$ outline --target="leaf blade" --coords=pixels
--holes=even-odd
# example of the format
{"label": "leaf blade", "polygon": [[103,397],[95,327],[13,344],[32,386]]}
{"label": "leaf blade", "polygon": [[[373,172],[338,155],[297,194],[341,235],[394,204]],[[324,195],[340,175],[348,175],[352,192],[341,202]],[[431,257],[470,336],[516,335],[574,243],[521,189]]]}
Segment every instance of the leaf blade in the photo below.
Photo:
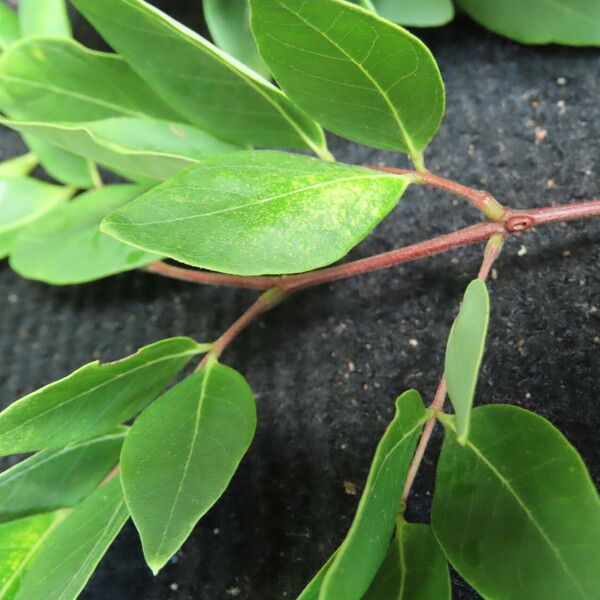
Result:
{"label": "leaf blade", "polygon": [[32,36],[48,35],[69,38],[72,33],[65,0],[20,0],[18,12],[21,31],[23,36],[27,37]]}
{"label": "leaf blade", "polygon": [[26,570],[47,538],[66,516],[65,510],[54,513],[39,514],[18,520],[0,524],[0,600],[14,600]]}
{"label": "leaf blade", "polygon": [[[497,3],[492,0],[458,0],[457,4],[476,21],[485,27],[501,35],[526,44],[547,44],[552,42],[575,46],[600,45],[600,5],[593,0],[579,0],[575,2],[567,0],[555,0],[551,2],[544,2],[536,0],[522,0]],[[535,13],[535,19],[530,18]]]}
{"label": "leaf blade", "polygon": [[[244,379],[236,371],[211,360],[207,366],[184,380],[150,406],[135,422],[122,452],[122,480],[125,497],[134,522],[139,531],[146,560],[155,574],[181,546],[197,522],[210,508],[225,490],[250,444],[256,425],[256,412],[251,391]],[[158,449],[154,441],[157,435],[163,438],[162,447]]]}
{"label": "leaf blade", "polygon": [[347,536],[339,548],[325,575],[318,600],[335,600],[339,598],[360,600],[369,587],[386,555],[394,529],[396,516],[400,508],[404,483],[421,430],[428,417],[420,395],[413,389],[399,396],[396,405],[396,416],[386,431],[377,448],[367,482],[354,519]]}
{"label": "leaf blade", "polygon": [[304,156],[271,151],[243,151],[228,155],[214,157],[184,171],[106,218],[101,229],[128,244],[174,258],[185,263],[218,271],[246,275],[307,271],[331,263],[343,256],[369,233],[395,206],[410,180],[352,166],[328,163]]}
{"label": "leaf blade", "polygon": [[459,313],[452,327],[448,340],[445,359],[445,371],[448,393],[457,417],[458,438],[460,443],[465,443],[468,436],[471,410],[484,352],[489,320],[490,307],[489,294],[485,282],[477,279],[470,283],[465,293]]}
{"label": "leaf blade", "polygon": [[[29,567],[17,593],[16,600],[46,600],[50,597],[59,600],[75,600],[85,585],[108,548],[127,520],[129,516],[123,497],[119,478],[117,477],[101,487],[74,509],[71,513],[49,536]],[[65,548],[74,549],[65,555]]]}
{"label": "leaf blade", "polygon": [[407,26],[423,27],[440,26],[450,22],[454,16],[454,7],[451,0],[420,0],[408,2],[398,2],[394,0],[372,0],[377,12],[384,18],[399,24]]}
{"label": "leaf blade", "polygon": [[0,52],[7,48],[12,43],[16,41],[20,36],[20,28],[17,13],[10,8],[5,3],[0,3]]}
{"label": "leaf blade", "polygon": [[580,457],[559,431],[543,418],[515,406],[489,405],[474,409],[471,435],[465,446],[457,444],[455,419],[445,416],[443,420],[447,435],[438,466],[432,516],[434,531],[451,563],[468,582],[483,595],[501,600],[518,597],[551,600],[566,598],[594,598],[600,585],[595,553],[600,545],[600,499]]}
{"label": "leaf blade", "polygon": [[[0,455],[12,454],[62,446],[78,442],[109,431],[141,410],[168,384],[193,356],[206,351],[210,347],[198,344],[189,338],[169,338],[141,348],[137,353],[116,362],[101,364],[97,361],[87,364],[68,376],[50,384],[22,398],[0,413]],[[112,399],[104,413],[97,413],[97,403],[102,401],[103,394],[107,394]],[[65,429],[65,423],[70,423],[70,427]]]}
{"label": "leaf blade", "polygon": [[398,517],[395,535],[387,555],[363,600],[451,600],[451,585],[447,562],[430,526],[406,522],[402,517]]}
{"label": "leaf blade", "polygon": [[234,152],[238,148],[194,127],[188,125],[163,121],[124,117],[116,117],[96,121],[81,123],[48,123],[0,119],[0,123],[25,134],[35,135],[39,139],[130,176],[146,178],[152,180],[163,180],[175,175],[178,171],[211,155]]}
{"label": "leaf blade", "polygon": [[118,273],[138,268],[160,259],[157,255],[147,253],[126,245],[100,232],[99,225],[105,216],[134,199],[147,187],[126,184],[107,186],[84,193],[74,201],[55,208],[20,231],[12,247],[9,260],[12,269],[24,277],[56,285],[67,285],[88,282]]}
{"label": "leaf blade", "polygon": [[73,507],[93,491],[112,468],[118,463],[121,447],[126,435],[126,430],[120,430],[103,436],[54,450],[44,450],[0,473],[0,522],[24,517],[36,513],[48,512],[63,508]]}
{"label": "leaf blade", "polygon": [[[100,8],[95,0],[72,0],[74,4],[104,37],[154,89],[158,91],[193,124],[230,142],[243,145],[280,146],[295,148],[309,148],[321,155],[327,155],[324,137],[320,127],[295,107],[282,92],[246,67],[220,51],[206,40],[183,26],[143,0],[105,0]],[[148,48],[147,37],[161,37],[162,43],[159,48]],[[215,102],[214,98],[227,98],[228,102]],[[180,65],[176,73],[172,68],[173,64]],[[207,85],[198,85],[199,79]]]}
{"label": "leaf blade", "polygon": [[[280,86],[298,106],[332,132],[357,142],[377,147],[406,152],[418,164],[422,163],[421,154],[439,127],[444,110],[444,87],[436,64],[428,49],[412,34],[360,7],[336,0],[309,0],[300,4],[295,0],[250,0],[253,31],[261,53]],[[383,60],[394,55],[394,61]]]}

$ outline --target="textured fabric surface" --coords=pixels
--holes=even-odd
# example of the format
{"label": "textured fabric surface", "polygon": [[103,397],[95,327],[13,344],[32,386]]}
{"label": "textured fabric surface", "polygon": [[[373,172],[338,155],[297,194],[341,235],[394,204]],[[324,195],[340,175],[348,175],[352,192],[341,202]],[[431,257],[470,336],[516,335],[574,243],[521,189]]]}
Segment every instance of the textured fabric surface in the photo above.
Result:
{"label": "textured fabric surface", "polygon": [[[257,396],[259,424],[255,440],[225,496],[202,521],[176,558],[154,579],[143,562],[136,532],[127,525],[82,596],[86,600],[153,600],[292,599],[342,539],[360,498],[345,493],[343,481],[356,483],[360,494],[377,441],[393,414],[394,399],[401,391],[414,386],[430,400],[442,368],[445,339],[465,286],[477,271],[481,252],[475,247],[299,293],[249,328],[222,358],[246,376]],[[422,34],[438,60],[448,88],[448,109],[442,126],[425,158],[431,171],[492,191],[502,202],[521,208],[599,196],[600,52],[596,49],[528,48],[500,39],[462,20],[452,26]],[[492,313],[489,338],[476,403],[510,402],[537,412],[555,424],[580,451],[597,482],[600,475],[599,427],[600,307],[600,224],[600,220],[549,226],[510,240],[497,266],[498,278],[491,281]],[[202,341],[212,340],[252,302],[253,292],[196,286],[138,272],[87,285],[55,288],[17,278],[5,262],[0,263],[0,401],[2,406],[94,358],[114,359],[162,337],[185,334]],[[396,210],[351,256],[365,256],[453,230],[480,219],[463,201],[431,190],[411,188]],[[426,522],[433,491],[434,463],[441,436],[439,430],[410,500],[409,518]],[[332,148],[340,161],[405,166],[404,158],[332,139]],[[23,150],[16,134],[0,131],[0,159]],[[192,26],[199,17],[198,2],[169,3]],[[479,597],[456,578],[454,598],[471,599]],[[99,44],[78,20],[78,36]]]}

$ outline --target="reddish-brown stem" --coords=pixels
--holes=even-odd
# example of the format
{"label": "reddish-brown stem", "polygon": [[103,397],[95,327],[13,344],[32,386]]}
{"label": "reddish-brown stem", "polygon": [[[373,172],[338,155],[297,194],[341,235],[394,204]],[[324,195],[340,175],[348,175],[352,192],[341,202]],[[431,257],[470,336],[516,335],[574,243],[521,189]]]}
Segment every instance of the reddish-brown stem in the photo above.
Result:
{"label": "reddish-brown stem", "polygon": [[502,221],[505,214],[506,210],[489,192],[474,189],[454,181],[442,177],[426,171],[420,172],[390,167],[369,166],[368,168],[398,175],[410,175],[415,183],[418,183],[443,190],[465,199],[492,221]]}
{"label": "reddish-brown stem", "polygon": [[282,277],[250,277],[231,275],[205,271],[199,271],[170,265],[163,262],[154,262],[144,268],[145,271],[184,281],[210,285],[223,286],[263,290],[269,289],[277,285],[280,281]]}
{"label": "reddish-brown stem", "polygon": [[287,295],[286,291],[278,287],[274,287],[261,294],[257,300],[215,341],[210,352],[202,359],[197,368],[198,371],[205,366],[211,357],[218,358],[225,348],[253,321],[260,315],[269,310],[281,302]]}
{"label": "reddish-brown stem", "polygon": [[[436,423],[436,418],[434,414],[426,423],[414,455],[408,472],[403,491],[402,498],[403,503],[406,504],[411,489],[427,448]],[[434,410],[442,410],[446,396],[446,384],[445,377],[443,374],[433,401],[429,407]]]}
{"label": "reddish-brown stem", "polygon": [[536,226],[563,221],[600,216],[600,199],[585,202],[537,209],[518,210],[507,209],[501,223],[488,222],[475,225],[422,242],[367,258],[303,274],[288,276],[270,276],[249,277],[223,274],[177,267],[158,262],[145,267],[147,271],[176,279],[205,284],[241,287],[253,289],[266,290],[277,286],[289,293],[302,289],[405,263],[463,246],[474,244],[488,239],[496,234],[508,235],[525,231]]}
{"label": "reddish-brown stem", "polygon": [[[416,449],[408,472],[403,491],[402,500],[403,504],[406,504],[411,489],[431,438],[437,419],[435,413],[443,410],[447,392],[445,372],[443,373],[437,390],[433,400],[429,408],[434,411],[434,415],[426,422],[420,439]],[[500,254],[505,238],[505,234],[496,234],[489,239],[485,249],[481,267],[477,277],[485,282],[493,264]]]}

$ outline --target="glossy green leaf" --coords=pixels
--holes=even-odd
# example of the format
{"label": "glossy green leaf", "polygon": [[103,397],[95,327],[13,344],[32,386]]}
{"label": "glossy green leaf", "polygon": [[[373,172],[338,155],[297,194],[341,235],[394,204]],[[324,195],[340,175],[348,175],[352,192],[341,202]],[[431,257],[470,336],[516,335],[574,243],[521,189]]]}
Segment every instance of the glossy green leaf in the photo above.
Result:
{"label": "glossy green leaf", "polygon": [[311,270],[338,260],[364,238],[393,208],[411,180],[353,166],[326,162],[304,156],[272,151],[243,151],[212,158],[183,171],[108,217],[102,224],[102,230],[129,244],[170,257],[185,263],[214,270],[245,275],[268,273],[290,273]]}
{"label": "glossy green leaf", "polygon": [[123,498],[119,478],[117,477],[98,489],[72,511],[70,515],[57,527],[50,534],[28,568],[17,593],[16,600],[75,600],[85,585],[108,548],[125,523],[129,515]]}
{"label": "glossy green leaf", "polygon": [[410,390],[399,397],[396,403],[396,415],[379,443],[355,517],[347,535],[325,575],[318,600],[360,600],[369,587],[386,555],[394,529],[396,516],[400,508],[405,480],[421,430],[428,416],[418,391]]}
{"label": "glossy green leaf", "polygon": [[452,0],[371,0],[378,14],[387,19],[401,25],[421,27],[427,27],[444,25],[453,19],[454,15],[454,8]]}
{"label": "glossy green leaf", "polygon": [[124,494],[134,522],[139,531],[146,560],[154,573],[158,572],[184,542],[197,522],[212,506],[226,489],[253,437],[256,425],[256,411],[251,390],[241,374],[211,359],[204,368],[185,379],[156,401],[137,418],[123,447],[121,465]]}
{"label": "glossy green leaf", "polygon": [[600,44],[600,3],[595,0],[505,0],[501,2],[494,0],[457,0],[457,4],[475,20],[492,31],[520,42],[530,44],[540,44],[557,43],[576,46]]}
{"label": "glossy green leaf", "polygon": [[329,130],[351,140],[373,146],[406,152],[420,166],[422,152],[438,129],[444,110],[444,87],[436,63],[428,49],[414,35],[360,7],[337,0],[250,0],[252,11],[252,28],[262,55],[277,81],[294,102]]}
{"label": "glossy green leaf", "polygon": [[91,50],[72,40],[52,38],[32,38],[23,40],[13,45],[0,56],[0,84],[3,89],[3,108],[13,119],[52,122],[58,121],[81,122],[114,117],[126,117],[143,118],[149,116],[161,119],[177,119],[177,115],[132,71],[124,60],[116,55]]}
{"label": "glossy green leaf", "polygon": [[34,221],[50,211],[68,199],[73,193],[73,189],[53,185],[30,178],[24,177],[6,177],[0,176],[0,239],[4,233],[12,231]]}
{"label": "glossy green leaf", "polygon": [[32,136],[24,135],[23,138],[28,147],[39,159],[41,164],[46,172],[57,181],[61,182],[67,185],[78,187],[84,189],[91,188],[94,182],[92,175],[92,167],[86,159],[75,155],[64,150],[46,143]]}
{"label": "glossy green leaf", "polygon": [[64,37],[69,38],[71,35],[71,27],[67,11],[66,0],[19,0],[18,11],[20,24],[22,35],[27,37],[44,35]]}
{"label": "glossy green leaf", "polygon": [[270,73],[266,65],[260,56],[250,29],[249,8],[247,0],[203,0],[204,16],[211,35],[216,45],[248,66],[265,77],[269,79]]}
{"label": "glossy green leaf", "polygon": [[14,600],[26,570],[44,543],[56,528],[66,517],[66,511],[59,511],[55,513],[40,514],[6,523],[0,524],[0,600]]}
{"label": "glossy green leaf", "polygon": [[92,492],[118,461],[121,448],[127,431],[123,428],[96,438],[68,446],[64,448],[43,450],[0,474],[0,521],[5,521],[43,512],[47,512],[66,507],[73,507]]}
{"label": "glossy green leaf", "polygon": [[39,161],[36,155],[32,153],[29,153],[10,159],[0,163],[0,177],[23,177],[29,174],[39,163]]}
{"label": "glossy green leaf", "polygon": [[0,52],[7,48],[12,43],[19,39],[20,35],[20,28],[17,13],[0,1]]}
{"label": "glossy green leaf", "polygon": [[448,340],[445,359],[445,371],[448,394],[455,411],[459,442],[464,444],[468,436],[471,411],[481,364],[484,352],[490,312],[489,294],[485,282],[478,280],[474,280],[467,287],[459,313],[452,327]]}
{"label": "glossy green leaf", "polygon": [[[321,155],[327,155],[324,137],[320,127],[298,110],[281,91],[243,65],[228,56],[204,39],[142,0],[104,0],[101,4],[94,0],[73,0],[73,4],[88,18],[101,34],[152,86],[193,124],[233,143],[298,148],[309,148]],[[160,39],[160,44],[149,44],[148,39]]]}
{"label": "glossy green leaf", "polygon": [[160,259],[160,257],[129,246],[101,232],[99,228],[102,219],[108,214],[131,201],[147,188],[135,185],[112,185],[90,191],[54,210],[21,231],[13,245],[10,255],[10,266],[23,277],[57,285],[63,285],[87,282],[118,273],[138,268]]}
{"label": "glossy green leaf", "polygon": [[0,120],[0,124],[10,127],[22,133],[29,133],[40,139],[130,176],[158,180],[167,179],[180,170],[211,155],[234,152],[236,147],[192,126],[164,121],[124,117],[99,120],[86,123],[46,123]]}
{"label": "glossy green leaf", "polygon": [[451,600],[451,587],[447,561],[429,525],[407,523],[402,517],[397,517],[396,532],[384,561],[371,585],[362,600]]}
{"label": "glossy green leaf", "polygon": [[438,466],[432,517],[434,531],[451,564],[482,596],[496,600],[563,600],[567,599],[596,600],[600,589],[600,571],[598,567],[598,550],[600,546],[600,499],[580,457],[559,431],[543,418],[515,406],[489,405],[473,410],[470,436],[465,446],[457,444],[455,418],[442,416],[447,434]]}
{"label": "glossy green leaf", "polygon": [[140,349],[137,353],[115,362],[101,364],[97,361],[87,364],[68,376],[44,387],[15,402],[0,414],[0,455],[13,454],[47,448],[62,447],[70,443],[78,442],[106,432],[135,415],[152,401],[195,355],[207,351],[208,347],[184,337],[165,339]]}

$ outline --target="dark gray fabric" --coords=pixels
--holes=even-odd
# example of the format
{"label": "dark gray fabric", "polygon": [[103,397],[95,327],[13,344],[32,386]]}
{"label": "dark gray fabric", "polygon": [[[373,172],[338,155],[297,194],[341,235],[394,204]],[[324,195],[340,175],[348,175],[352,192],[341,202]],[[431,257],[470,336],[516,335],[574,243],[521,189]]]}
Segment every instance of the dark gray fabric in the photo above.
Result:
{"label": "dark gray fabric", "polygon": [[[479,266],[480,250],[472,248],[299,293],[249,328],[222,358],[246,376],[257,395],[259,422],[257,436],[229,490],[197,528],[176,559],[154,579],[143,562],[134,529],[126,527],[81,598],[89,600],[292,599],[340,541],[350,522],[359,497],[345,494],[343,481],[352,481],[362,490],[376,442],[393,414],[393,401],[401,391],[414,386],[430,400],[441,372],[445,340],[462,293]],[[500,39],[462,20],[452,26],[422,34],[438,60],[447,85],[448,107],[442,128],[427,154],[429,169],[473,186],[485,187],[506,204],[527,208],[599,195],[600,55],[598,49],[529,48]],[[600,220],[547,227],[510,240],[497,266],[498,279],[491,282],[492,306],[491,331],[476,402],[508,402],[531,409],[551,420],[580,451],[597,481],[600,474],[599,411],[600,287],[597,266],[600,255]],[[0,263],[0,397],[2,406],[94,358],[114,359],[162,337],[185,334],[202,341],[212,340],[252,302],[253,292],[201,287],[134,272],[89,285],[55,288],[17,278],[5,262]],[[480,219],[465,203],[442,193],[411,188],[397,209],[351,256],[366,256],[461,227]],[[426,522],[433,488],[435,448],[428,455],[410,502],[409,517]],[[406,165],[403,158],[334,139],[331,146],[339,160],[355,163]],[[198,0],[168,4],[192,26],[199,17]],[[0,131],[0,159],[23,150],[14,133]],[[456,578],[454,598],[471,599],[479,597]],[[547,138],[535,145],[535,127],[547,130]],[[77,20],[79,36],[99,44]]]}

